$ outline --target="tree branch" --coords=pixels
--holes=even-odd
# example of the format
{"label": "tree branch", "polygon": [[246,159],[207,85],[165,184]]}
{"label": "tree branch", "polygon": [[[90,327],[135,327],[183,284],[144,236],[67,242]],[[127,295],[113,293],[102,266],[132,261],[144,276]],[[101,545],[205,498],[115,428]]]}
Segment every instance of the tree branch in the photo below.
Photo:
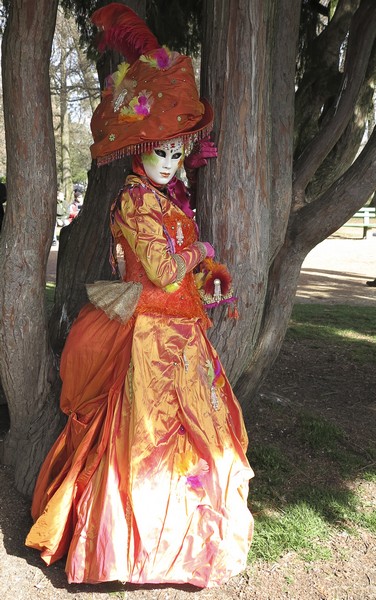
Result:
{"label": "tree branch", "polygon": [[314,10],[318,12],[320,14],[327,17],[329,16],[329,11],[328,7],[322,6],[319,0],[310,0],[310,4]]}
{"label": "tree branch", "polygon": [[[366,76],[361,87],[354,112],[344,132],[331,151],[316,172],[314,177],[309,183],[305,192],[307,201],[310,202],[314,201],[351,166],[359,151],[370,112],[373,112],[373,103],[374,87],[376,80],[376,42],[373,47],[367,70]],[[370,132],[373,128],[373,124],[369,128]]]}
{"label": "tree branch", "polygon": [[338,229],[360,208],[376,189],[376,127],[363,150],[350,168],[329,187],[316,201],[303,206],[295,216],[289,236],[296,241],[299,240],[300,244],[311,249]]}
{"label": "tree branch", "polygon": [[339,70],[339,59],[341,46],[346,38],[353,16],[359,5],[360,0],[339,0],[334,14],[327,26],[310,44],[305,53],[306,66],[296,94],[295,107],[294,157],[299,157],[306,146],[315,136],[319,129],[323,114],[323,106],[327,105],[327,110],[335,97],[341,80],[341,74]]}
{"label": "tree branch", "polygon": [[363,0],[358,10],[355,14],[350,28],[349,41],[342,83],[337,99],[337,103],[333,109],[329,122],[325,119],[322,128],[312,141],[305,149],[297,161],[294,168],[294,196],[301,204],[306,186],[320,165],[343,133],[352,115],[361,86],[364,79],[376,33],[376,6],[373,0]]}
{"label": "tree branch", "polygon": [[[339,47],[343,42],[350,25],[351,20],[356,10],[359,8],[360,0],[339,0],[333,16],[326,27],[316,39],[313,44],[314,46],[314,53],[317,55],[322,55],[325,53],[330,63],[338,61],[338,53]],[[324,62],[326,62],[325,55],[324,57]]]}

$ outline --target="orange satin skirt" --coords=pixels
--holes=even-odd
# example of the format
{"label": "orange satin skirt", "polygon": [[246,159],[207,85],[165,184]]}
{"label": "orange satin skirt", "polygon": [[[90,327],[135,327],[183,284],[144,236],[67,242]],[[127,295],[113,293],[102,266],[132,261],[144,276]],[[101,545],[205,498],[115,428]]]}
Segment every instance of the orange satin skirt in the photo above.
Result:
{"label": "orange satin skirt", "polygon": [[253,474],[245,455],[247,439],[240,408],[199,320],[139,314],[124,325],[110,319],[101,311],[88,304],[74,323],[64,350],[61,365],[62,387],[61,408],[68,416],[67,424],[43,464],[34,493],[32,513],[35,522],[25,543],[39,550],[44,561],[49,565],[67,554],[66,569],[69,582],[93,583],[116,580],[138,583],[188,583],[201,587],[220,585],[245,568],[254,521],[247,507],[248,481]]}

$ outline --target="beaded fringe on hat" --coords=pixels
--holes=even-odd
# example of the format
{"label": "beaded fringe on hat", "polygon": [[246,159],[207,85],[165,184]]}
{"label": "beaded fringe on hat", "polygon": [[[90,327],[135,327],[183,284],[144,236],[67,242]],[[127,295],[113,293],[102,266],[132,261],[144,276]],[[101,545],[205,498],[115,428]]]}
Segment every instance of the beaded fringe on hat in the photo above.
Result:
{"label": "beaded fringe on hat", "polygon": [[[147,141],[136,144],[130,145],[103,156],[98,156],[96,160],[99,167],[109,164],[114,161],[131,155],[139,155],[145,153],[150,153],[153,149],[161,144],[165,140],[161,140],[151,141]],[[212,128],[211,123],[207,127],[198,132],[190,133],[178,133],[176,137],[182,140],[184,144],[191,142],[192,144],[201,139],[205,138],[210,132]]]}

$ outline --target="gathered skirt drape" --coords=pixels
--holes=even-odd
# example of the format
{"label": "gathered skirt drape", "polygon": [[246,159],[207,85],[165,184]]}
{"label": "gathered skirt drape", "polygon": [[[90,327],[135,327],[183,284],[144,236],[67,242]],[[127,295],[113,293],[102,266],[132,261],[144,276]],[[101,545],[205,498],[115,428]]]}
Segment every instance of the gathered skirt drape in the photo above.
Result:
{"label": "gathered skirt drape", "polygon": [[254,521],[247,507],[248,481],[253,474],[246,458],[247,437],[240,408],[199,319],[180,318],[141,314],[133,317],[127,324],[112,321],[100,310],[88,304],[74,323],[62,356],[61,373],[63,384],[60,407],[68,416],[67,424],[45,460],[38,479],[33,499],[32,514],[35,522],[26,540],[27,545],[39,549],[45,562],[49,564],[67,555],[66,570],[69,582],[99,582],[117,580],[139,583],[190,583],[200,587],[220,585],[245,568]]}

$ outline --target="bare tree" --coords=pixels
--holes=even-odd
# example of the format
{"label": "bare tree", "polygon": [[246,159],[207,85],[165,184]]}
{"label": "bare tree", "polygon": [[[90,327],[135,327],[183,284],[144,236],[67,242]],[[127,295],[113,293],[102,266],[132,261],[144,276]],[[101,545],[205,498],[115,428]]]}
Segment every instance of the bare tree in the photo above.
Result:
{"label": "bare tree", "polygon": [[[79,44],[79,34],[74,19],[64,14],[63,9],[58,10],[57,20],[50,71],[51,77],[51,88],[53,96],[54,110],[55,135],[57,150],[57,159],[59,188],[63,192],[66,204],[69,205],[73,198],[73,169],[72,154],[74,150],[73,145],[80,142],[75,135],[76,128],[81,131],[81,137],[89,137],[84,135],[83,130],[87,131],[87,124],[100,97],[98,79],[95,75],[95,66],[85,55]],[[81,161],[75,152],[76,162],[78,158],[82,165],[86,165],[85,180],[90,160],[89,141],[86,145],[85,153]],[[80,125],[80,121],[86,121],[86,126]]]}

